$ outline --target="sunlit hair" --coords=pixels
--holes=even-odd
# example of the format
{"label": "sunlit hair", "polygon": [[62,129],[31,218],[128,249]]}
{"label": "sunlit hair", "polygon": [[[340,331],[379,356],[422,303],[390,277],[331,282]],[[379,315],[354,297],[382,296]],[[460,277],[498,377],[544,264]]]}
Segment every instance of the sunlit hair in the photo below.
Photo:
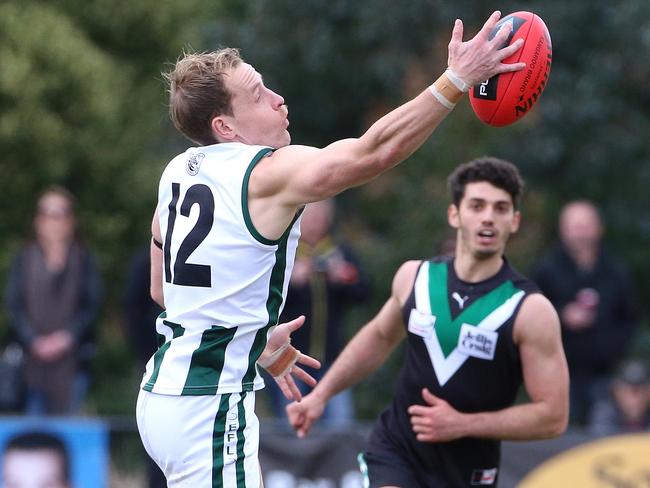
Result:
{"label": "sunlit hair", "polygon": [[511,196],[514,208],[518,208],[520,200],[524,187],[524,182],[516,166],[507,161],[493,157],[481,157],[468,162],[461,165],[454,170],[448,178],[448,188],[453,204],[458,207],[465,193],[465,189],[468,183],[486,182],[506,192]]}
{"label": "sunlit hair", "polygon": [[168,83],[170,116],[176,128],[189,139],[200,145],[209,145],[217,142],[211,128],[211,120],[217,115],[232,115],[231,94],[226,87],[224,75],[240,64],[242,60],[237,49],[225,48],[214,52],[194,53],[184,53],[177,61],[172,71],[162,74]]}

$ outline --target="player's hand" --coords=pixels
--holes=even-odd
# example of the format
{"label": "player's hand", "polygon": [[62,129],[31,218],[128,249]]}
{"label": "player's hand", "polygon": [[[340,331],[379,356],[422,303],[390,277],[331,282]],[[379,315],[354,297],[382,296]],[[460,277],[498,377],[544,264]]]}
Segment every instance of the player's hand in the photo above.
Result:
{"label": "player's hand", "polygon": [[411,417],[411,425],[418,441],[425,442],[444,442],[457,439],[466,435],[462,432],[463,420],[463,414],[457,411],[444,400],[432,394],[427,388],[422,389],[422,396],[426,405],[413,405],[408,408],[408,412]]}
{"label": "player's hand", "polygon": [[294,402],[286,406],[286,410],[289,422],[296,432],[297,436],[301,438],[305,437],[309,432],[314,422],[322,416],[325,407],[325,403],[320,396],[316,395],[312,392],[303,398],[300,403]]}
{"label": "player's hand", "polygon": [[456,19],[448,49],[448,67],[463,81],[469,86],[473,86],[488,79],[497,74],[505,72],[518,71],[525,67],[525,63],[503,64],[501,61],[520,49],[523,44],[523,40],[519,39],[510,45],[503,48],[500,47],[507,41],[513,27],[510,22],[503,24],[493,39],[489,40],[489,35],[499,20],[501,12],[495,11],[488,19],[480,31],[470,40],[463,43],[463,24],[460,19]]}
{"label": "player's hand", "polygon": [[[298,365],[302,365],[317,369],[321,366],[319,361],[306,354],[300,352],[295,363],[283,376],[273,377],[284,396],[289,400],[302,401],[302,395],[296,384],[297,379],[312,387],[316,385],[317,381],[312,376]],[[267,345],[260,358],[261,359],[267,356],[288,342],[292,333],[303,325],[305,320],[305,316],[301,316],[291,321],[280,324],[275,327],[268,340]]]}

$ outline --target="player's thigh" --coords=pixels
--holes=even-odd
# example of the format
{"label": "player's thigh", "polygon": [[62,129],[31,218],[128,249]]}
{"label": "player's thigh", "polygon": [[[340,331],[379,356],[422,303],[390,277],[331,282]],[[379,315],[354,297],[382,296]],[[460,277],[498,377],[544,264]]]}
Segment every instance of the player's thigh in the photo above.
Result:
{"label": "player's thigh", "polygon": [[170,396],[141,392],[138,399],[138,426],[144,446],[149,454],[165,473],[169,488],[205,486],[231,486],[241,488],[258,488],[262,482],[258,462],[259,424],[254,412],[255,392],[239,393],[211,396]]}

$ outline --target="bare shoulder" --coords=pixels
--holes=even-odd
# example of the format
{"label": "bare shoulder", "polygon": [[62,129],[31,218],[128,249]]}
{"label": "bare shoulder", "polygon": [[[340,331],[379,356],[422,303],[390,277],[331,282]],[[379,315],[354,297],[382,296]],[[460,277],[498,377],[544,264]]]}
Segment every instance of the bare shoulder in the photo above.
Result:
{"label": "bare shoulder", "polygon": [[315,156],[319,149],[310,146],[294,145],[289,145],[269,153],[266,157],[262,158],[252,171],[249,186],[249,190],[252,198],[264,198],[276,194],[285,186],[287,182],[299,168],[300,165],[305,163]]}
{"label": "bare shoulder", "polygon": [[405,303],[408,296],[414,283],[417,272],[422,261],[418,260],[409,260],[402,264],[394,275],[392,286],[392,295],[400,301],[401,305]]}
{"label": "bare shoulder", "polygon": [[540,340],[540,341],[560,339],[560,324],[558,315],[555,309],[549,300],[542,293],[534,293],[527,296],[521,306],[515,322],[514,337],[517,343]]}

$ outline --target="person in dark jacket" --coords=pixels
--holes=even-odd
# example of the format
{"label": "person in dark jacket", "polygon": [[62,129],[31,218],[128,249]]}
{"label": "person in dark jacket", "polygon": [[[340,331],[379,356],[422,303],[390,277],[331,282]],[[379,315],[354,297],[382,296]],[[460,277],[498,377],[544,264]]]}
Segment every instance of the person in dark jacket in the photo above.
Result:
{"label": "person in dark jacket", "polygon": [[634,284],[625,265],[620,258],[609,251],[603,244],[604,227],[597,208],[591,201],[575,200],[566,204],[561,211],[559,221],[560,243],[540,259],[531,275],[533,279],[557,309],[561,319],[563,342],[568,361],[570,374],[571,422],[580,425],[585,424],[596,401],[606,397],[609,380],[614,368],[626,354],[628,344],[637,324],[637,306]]}
{"label": "person in dark jacket", "polygon": [[20,251],[14,260],[7,283],[6,300],[12,332],[25,352],[24,372],[26,387],[26,414],[67,415],[78,413],[88,387],[90,361],[95,353],[94,325],[102,299],[102,288],[100,275],[92,254],[77,238],[76,227],[75,198],[62,187],[50,187],[38,198],[36,212],[33,223],[34,237]]}

